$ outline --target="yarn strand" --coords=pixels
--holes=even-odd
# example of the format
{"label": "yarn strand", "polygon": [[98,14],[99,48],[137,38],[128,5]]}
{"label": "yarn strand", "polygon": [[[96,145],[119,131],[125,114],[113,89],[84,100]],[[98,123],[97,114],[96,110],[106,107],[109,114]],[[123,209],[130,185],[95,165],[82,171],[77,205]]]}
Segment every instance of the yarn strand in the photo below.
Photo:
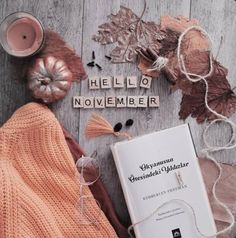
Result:
{"label": "yarn strand", "polygon": [[[157,208],[148,216],[141,220],[131,225],[128,229],[128,233],[132,238],[131,230],[137,225],[142,223],[150,218],[157,213],[159,209],[165,206],[170,203],[175,202],[179,202],[185,205],[190,208],[193,214],[194,218],[194,223],[197,230],[200,235],[206,238],[213,238],[217,236],[226,232],[230,231],[234,225],[234,217],[232,213],[225,203],[222,202],[218,197],[216,193],[216,187],[222,176],[222,168],[213,156],[210,155],[210,152],[214,152],[227,150],[232,149],[236,147],[236,124],[230,120],[225,116],[219,113],[214,110],[209,106],[208,101],[209,86],[206,78],[212,75],[213,71],[213,58],[212,41],[209,35],[205,30],[198,26],[193,26],[186,29],[180,36],[178,42],[177,50],[177,54],[178,62],[180,70],[186,77],[189,81],[194,83],[196,82],[203,81],[205,85],[205,94],[204,99],[205,105],[208,110],[215,115],[217,119],[213,120],[209,125],[207,125],[203,133],[203,140],[206,147],[201,152],[205,157],[206,159],[210,160],[215,164],[219,171],[218,176],[213,185],[212,189],[212,193],[215,200],[221,207],[225,209],[230,218],[230,224],[225,228],[219,231],[214,234],[210,235],[203,234],[200,230],[197,223],[196,215],[194,209],[190,204],[183,200],[179,199],[174,199],[166,202],[162,204]],[[181,47],[183,40],[187,33],[192,30],[197,30],[206,37],[209,43],[209,63],[210,67],[208,73],[204,75],[200,75],[193,73],[187,71],[185,64],[183,55],[181,53]],[[206,137],[207,133],[211,126],[218,122],[224,122],[229,124],[232,130],[232,135],[229,141],[225,145],[221,146],[211,146],[207,141]]]}
{"label": "yarn strand", "polygon": [[[205,84],[206,89],[205,90],[205,105],[208,110],[215,115],[217,119],[213,120],[205,129],[203,133],[203,138],[206,148],[201,151],[205,156],[205,158],[211,160],[217,167],[219,171],[218,176],[213,185],[212,191],[215,201],[222,207],[223,207],[230,217],[231,222],[229,226],[213,235],[209,236],[203,236],[206,237],[214,237],[224,233],[231,230],[234,224],[234,217],[232,213],[228,207],[219,199],[216,193],[216,187],[221,178],[222,174],[222,168],[215,158],[208,153],[215,152],[224,150],[228,150],[236,147],[236,143],[232,144],[235,138],[235,131],[236,127],[235,123],[230,120],[225,116],[219,113],[214,110],[209,106],[208,101],[209,86],[206,78],[212,74],[213,70],[213,66],[212,41],[209,35],[205,30],[198,26],[193,26],[186,29],[181,35],[178,42],[177,53],[178,62],[180,70],[186,77],[189,81],[194,82],[198,82],[202,80]],[[208,73],[204,76],[192,73],[187,72],[185,64],[183,55],[181,53],[181,45],[186,34],[192,30],[197,30],[206,37],[209,43],[209,60],[210,68]],[[210,146],[206,139],[206,135],[210,127],[214,124],[219,121],[223,121],[229,124],[232,130],[232,134],[231,138],[227,144],[223,146]]]}

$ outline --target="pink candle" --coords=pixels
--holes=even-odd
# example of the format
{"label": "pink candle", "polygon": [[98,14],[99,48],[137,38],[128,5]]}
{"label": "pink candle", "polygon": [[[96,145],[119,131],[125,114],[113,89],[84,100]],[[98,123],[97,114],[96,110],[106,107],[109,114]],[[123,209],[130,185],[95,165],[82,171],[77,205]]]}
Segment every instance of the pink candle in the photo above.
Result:
{"label": "pink candle", "polygon": [[19,57],[24,57],[32,55],[38,52],[42,48],[44,40],[44,31],[42,26],[40,22],[33,16],[27,13],[23,12],[18,12],[12,14],[5,18],[0,27],[0,41],[3,48],[11,55]]}

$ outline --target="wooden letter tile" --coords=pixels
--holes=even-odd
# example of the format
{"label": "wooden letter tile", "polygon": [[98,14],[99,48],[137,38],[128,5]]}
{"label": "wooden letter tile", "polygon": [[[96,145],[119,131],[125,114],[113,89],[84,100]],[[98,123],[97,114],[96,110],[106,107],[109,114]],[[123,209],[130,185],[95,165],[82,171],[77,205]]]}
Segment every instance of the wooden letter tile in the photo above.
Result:
{"label": "wooden letter tile", "polygon": [[124,76],[120,75],[121,76],[114,76],[113,84],[114,88],[123,88],[124,86]]}
{"label": "wooden letter tile", "polygon": [[149,107],[159,107],[159,96],[149,96]]}
{"label": "wooden letter tile", "polygon": [[83,103],[84,97],[82,96],[74,96],[73,99],[73,108],[83,108],[84,107]]}
{"label": "wooden letter tile", "polygon": [[99,89],[100,87],[100,80],[98,76],[92,76],[94,77],[89,77],[89,89]]}
{"label": "wooden letter tile", "polygon": [[143,108],[147,107],[148,103],[148,96],[138,96],[137,99],[137,106],[140,107],[145,107]]}
{"label": "wooden letter tile", "polygon": [[112,87],[112,80],[110,76],[102,76],[101,79],[101,88],[104,89],[108,89]]}
{"label": "wooden letter tile", "polygon": [[117,96],[116,99],[116,104],[117,108],[123,108],[127,106],[127,96]]}
{"label": "wooden letter tile", "polygon": [[128,96],[127,102],[127,106],[130,107],[137,107],[137,96]]}
{"label": "wooden letter tile", "polygon": [[89,108],[93,108],[94,106],[94,97],[84,97],[84,108],[88,109]]}
{"label": "wooden letter tile", "polygon": [[116,105],[116,101],[114,96],[107,96],[106,99],[106,107],[115,107]]}
{"label": "wooden letter tile", "polygon": [[137,88],[137,77],[135,76],[127,76],[127,88]]}
{"label": "wooden letter tile", "polygon": [[105,108],[105,98],[103,97],[95,97],[94,102],[95,109],[96,108]]}
{"label": "wooden letter tile", "polygon": [[149,89],[151,87],[152,77],[147,76],[143,75],[141,79],[140,86],[140,87]]}

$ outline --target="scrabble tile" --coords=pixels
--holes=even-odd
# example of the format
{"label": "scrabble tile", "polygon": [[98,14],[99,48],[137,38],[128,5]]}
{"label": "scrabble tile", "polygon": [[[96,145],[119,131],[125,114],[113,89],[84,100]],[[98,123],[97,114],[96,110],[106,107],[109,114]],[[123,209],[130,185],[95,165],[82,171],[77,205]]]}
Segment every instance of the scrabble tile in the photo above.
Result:
{"label": "scrabble tile", "polygon": [[84,108],[88,109],[89,108],[93,108],[94,106],[94,97],[84,97]]}
{"label": "scrabble tile", "polygon": [[123,88],[124,86],[124,76],[120,75],[121,76],[114,76],[113,80],[113,84],[114,88]]}
{"label": "scrabble tile", "polygon": [[95,97],[94,100],[94,107],[97,108],[105,108],[105,98],[103,97]]}
{"label": "scrabble tile", "polygon": [[137,88],[137,77],[135,76],[127,76],[127,88]]}
{"label": "scrabble tile", "polygon": [[135,107],[133,108],[137,107],[137,96],[128,96],[127,99],[127,107]]}
{"label": "scrabble tile", "polygon": [[127,106],[127,96],[116,96],[116,107],[119,108],[123,108]]}
{"label": "scrabble tile", "polygon": [[89,77],[89,89],[99,89],[100,87],[100,80],[98,76],[92,76],[94,77]]}
{"label": "scrabble tile", "polygon": [[143,75],[142,76],[140,83],[140,87],[144,88],[148,88],[147,89],[151,87],[152,77],[147,76]]}
{"label": "scrabble tile", "polygon": [[101,88],[104,89],[110,89],[112,86],[112,78],[109,76],[102,76],[100,80],[101,82]]}
{"label": "scrabble tile", "polygon": [[159,96],[149,96],[149,107],[159,107]]}
{"label": "scrabble tile", "polygon": [[112,96],[107,96],[106,99],[106,107],[115,107],[116,105],[116,97]]}
{"label": "scrabble tile", "polygon": [[83,108],[84,106],[83,101],[84,103],[84,97],[82,96],[74,96],[73,99],[73,108]]}
{"label": "scrabble tile", "polygon": [[144,108],[148,106],[148,96],[138,96],[137,99],[137,107],[143,107]]}

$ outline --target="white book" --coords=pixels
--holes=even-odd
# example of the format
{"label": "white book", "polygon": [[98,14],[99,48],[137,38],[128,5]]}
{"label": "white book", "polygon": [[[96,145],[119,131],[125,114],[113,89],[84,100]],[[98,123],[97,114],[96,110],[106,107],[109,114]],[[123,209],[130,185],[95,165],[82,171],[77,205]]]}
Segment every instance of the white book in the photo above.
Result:
{"label": "white book", "polygon": [[192,209],[185,204],[175,201],[169,203],[160,209],[150,218],[134,227],[135,234],[137,238],[151,238],[155,237],[166,238],[198,238],[202,237],[197,230],[195,223],[193,212],[194,211],[198,228],[205,235],[214,235],[216,232],[216,228],[204,183],[190,132],[189,126],[185,124],[179,126],[139,137],[126,141],[118,142],[111,146],[113,155],[130,215],[133,224],[142,220],[147,217],[160,206],[165,203],[172,200],[183,200],[190,205]]}

